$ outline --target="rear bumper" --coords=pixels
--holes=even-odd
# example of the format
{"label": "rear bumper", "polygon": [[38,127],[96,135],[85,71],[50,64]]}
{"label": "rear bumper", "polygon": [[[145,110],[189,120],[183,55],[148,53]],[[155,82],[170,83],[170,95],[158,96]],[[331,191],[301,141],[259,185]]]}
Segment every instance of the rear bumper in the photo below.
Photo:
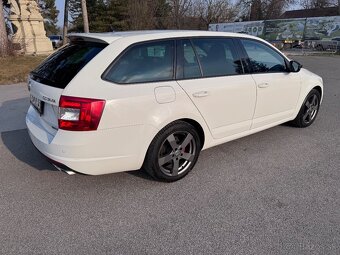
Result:
{"label": "rear bumper", "polygon": [[149,139],[154,131],[147,128],[143,125],[140,125],[93,131],[87,131],[83,132],[59,130],[52,134],[48,132],[42,123],[39,115],[31,106],[26,116],[26,123],[30,137],[33,143],[38,150],[47,157],[52,160],[60,163],[77,172],[90,175],[96,175],[126,171],[139,169],[142,165],[145,154],[149,143]]}

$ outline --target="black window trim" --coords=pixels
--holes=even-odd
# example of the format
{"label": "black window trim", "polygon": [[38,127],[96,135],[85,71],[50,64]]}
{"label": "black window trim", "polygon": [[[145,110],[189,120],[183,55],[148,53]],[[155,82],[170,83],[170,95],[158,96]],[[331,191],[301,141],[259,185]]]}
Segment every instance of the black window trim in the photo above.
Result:
{"label": "black window trim", "polygon": [[[111,63],[105,70],[102,74],[101,77],[102,80],[115,84],[124,86],[129,85],[133,85],[146,83],[150,83],[175,81],[176,73],[176,67],[177,55],[176,48],[177,50],[176,38],[165,38],[163,39],[159,39],[142,41],[134,43],[125,48]],[[172,78],[164,80],[145,81],[139,82],[133,82],[125,83],[115,82],[106,78],[106,77],[108,73],[114,66],[124,55],[125,53],[133,47],[143,44],[148,43],[152,43],[163,42],[166,41],[171,41],[173,44],[173,64],[172,62],[173,67],[173,71]]]}
{"label": "black window trim", "polygon": [[[203,73],[201,65],[196,51],[190,37],[186,38],[180,38],[176,40],[177,45],[176,50],[176,55],[177,59],[176,64],[176,78],[175,78],[178,82],[179,80],[192,79],[198,79],[203,77]],[[200,76],[196,77],[192,77],[184,78],[183,74],[184,68],[183,66],[184,56],[179,55],[181,54],[179,53],[183,51],[183,41],[188,41],[193,50],[198,66],[199,66]],[[179,72],[180,69],[181,71],[181,73],[177,73]]]}
{"label": "black window trim", "polygon": [[[252,38],[242,37],[236,37],[235,40],[239,46],[242,52],[242,54],[245,58],[245,62],[246,62],[250,72],[250,74],[267,74],[282,73],[287,74],[285,73],[290,73],[289,65],[289,61],[285,55],[278,50],[278,49],[271,45],[269,45],[265,43],[260,40]],[[253,67],[250,62],[250,59],[241,41],[241,40],[245,40],[254,41],[258,43],[266,46],[270,48],[280,55],[284,60],[286,69],[286,71],[265,72],[254,72]]]}
{"label": "black window trim", "polygon": [[[244,54],[242,49],[240,45],[242,43],[237,39],[242,39],[242,37],[226,36],[184,36],[178,37],[165,38],[149,40],[141,41],[131,44],[124,49],[111,63],[105,70],[101,75],[101,79],[114,84],[123,86],[150,83],[156,83],[174,81],[204,79],[234,76],[241,75],[248,75],[252,72],[246,72],[245,65],[249,66],[246,60],[242,57]],[[145,82],[146,81],[140,82],[120,83],[107,79],[106,76],[111,69],[121,58],[129,49],[137,45],[146,43],[159,42],[163,41],[174,41],[173,71],[173,78],[166,80],[157,80]],[[196,50],[192,41],[194,39],[227,39],[231,40],[235,50],[235,53],[241,64],[243,73],[238,74],[233,74],[213,76],[204,76],[201,64],[197,54]],[[177,78],[177,45],[180,40],[190,40],[191,46],[192,46],[200,68],[201,73],[201,77],[187,78]]]}
{"label": "black window trim", "polygon": [[[203,70],[201,62],[199,59],[195,45],[194,45],[192,40],[193,40],[192,36],[190,39],[189,37],[190,44],[194,52],[195,56],[196,59],[200,70],[201,76],[202,77],[195,77],[198,78],[204,78]],[[183,77],[182,77],[182,79],[187,79]]]}

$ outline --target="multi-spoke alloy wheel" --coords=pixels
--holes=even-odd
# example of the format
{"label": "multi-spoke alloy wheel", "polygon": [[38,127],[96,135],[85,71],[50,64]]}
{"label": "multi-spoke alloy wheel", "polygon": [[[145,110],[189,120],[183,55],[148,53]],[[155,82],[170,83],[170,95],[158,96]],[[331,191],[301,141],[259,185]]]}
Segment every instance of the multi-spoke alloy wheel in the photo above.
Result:
{"label": "multi-spoke alloy wheel", "polygon": [[314,121],[318,113],[320,105],[320,102],[321,96],[318,90],[314,89],[307,95],[307,96],[296,118],[292,121],[291,120],[291,124],[297,127],[307,127],[311,125]]}
{"label": "multi-spoke alloy wheel", "polygon": [[306,101],[305,104],[305,108],[304,113],[302,119],[306,124],[308,124],[313,121],[316,116],[319,106],[319,100],[316,94],[312,94]]}
{"label": "multi-spoke alloy wheel", "polygon": [[184,131],[182,132],[177,132],[170,134],[162,144],[158,156],[158,160],[159,166],[161,170],[165,175],[172,176],[176,176],[184,172],[190,165],[195,158],[196,148],[196,143],[193,137],[189,132]]}
{"label": "multi-spoke alloy wheel", "polygon": [[183,121],[179,121],[169,125],[160,131],[150,145],[143,167],[149,174],[155,178],[170,181],[174,181],[179,179],[186,175],[194,166],[197,160],[201,148],[201,144],[199,136],[195,128],[191,125]]}

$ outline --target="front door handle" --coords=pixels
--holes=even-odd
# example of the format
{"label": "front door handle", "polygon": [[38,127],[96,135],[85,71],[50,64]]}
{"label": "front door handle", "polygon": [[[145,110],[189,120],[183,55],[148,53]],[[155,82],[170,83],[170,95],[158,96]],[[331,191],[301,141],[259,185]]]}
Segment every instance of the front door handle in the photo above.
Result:
{"label": "front door handle", "polygon": [[269,85],[269,83],[265,82],[266,83],[262,83],[258,84],[258,87],[261,88],[267,88]]}
{"label": "front door handle", "polygon": [[193,93],[193,96],[197,98],[204,97],[208,96],[209,94],[209,92],[207,91],[201,91]]}

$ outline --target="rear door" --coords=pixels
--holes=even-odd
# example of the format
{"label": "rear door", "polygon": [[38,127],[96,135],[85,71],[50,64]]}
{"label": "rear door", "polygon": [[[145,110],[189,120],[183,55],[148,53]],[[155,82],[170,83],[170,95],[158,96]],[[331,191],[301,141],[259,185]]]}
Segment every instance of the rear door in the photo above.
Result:
{"label": "rear door", "polygon": [[73,42],[57,51],[49,57],[33,71],[31,72],[28,83],[30,94],[31,105],[34,107],[37,112],[42,124],[52,133],[58,129],[58,106],[60,97],[64,89],[79,71],[108,44],[101,43],[83,42]]}
{"label": "rear door", "polygon": [[218,139],[226,137],[246,131],[250,129],[254,112],[256,100],[256,86],[250,74],[245,74],[244,70],[235,45],[232,38],[194,38],[191,41],[187,39],[179,41],[179,46],[177,50],[178,69],[177,70],[177,79],[179,84],[186,92],[201,113],[207,124],[214,138]]}

